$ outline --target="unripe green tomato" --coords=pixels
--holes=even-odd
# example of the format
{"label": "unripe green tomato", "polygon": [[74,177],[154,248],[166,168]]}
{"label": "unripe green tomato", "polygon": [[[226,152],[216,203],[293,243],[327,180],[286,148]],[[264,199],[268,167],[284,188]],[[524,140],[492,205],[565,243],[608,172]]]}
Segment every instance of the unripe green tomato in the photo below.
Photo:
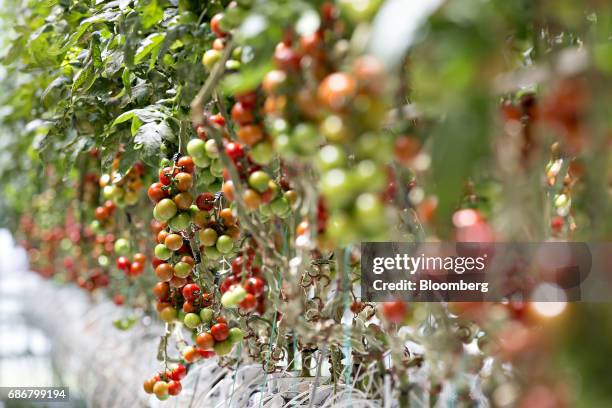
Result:
{"label": "unripe green tomato", "polygon": [[208,246],[210,247],[205,247],[204,253],[206,257],[210,259],[211,260],[216,260],[220,258],[221,257],[221,253],[217,250],[215,246]]}
{"label": "unripe green tomato", "polygon": [[269,163],[272,159],[274,154],[274,150],[272,144],[266,141],[262,141],[254,146],[251,150],[250,155],[254,162],[261,165],[265,165]]}
{"label": "unripe green tomato", "polygon": [[186,314],[183,320],[183,323],[189,328],[193,329],[197,327],[201,322],[201,320],[198,314],[193,313],[189,313],[187,314]]}
{"label": "unripe green tomato", "polygon": [[254,172],[249,176],[248,180],[248,184],[255,190],[260,193],[264,192],[268,189],[268,185],[270,178],[268,174],[263,171],[259,170]]}
{"label": "unripe green tomato", "polygon": [[365,193],[358,196],[355,202],[354,217],[362,228],[367,231],[374,231],[384,226],[384,207],[377,195],[370,193]]}
{"label": "unripe green tomato", "polygon": [[234,60],[241,61],[242,53],[243,50],[242,47],[236,47],[232,52],[232,54],[231,55]]}
{"label": "unripe green tomato", "polygon": [[200,312],[200,317],[203,323],[209,324],[212,322],[214,315],[214,311],[210,308],[203,308]]}
{"label": "unripe green tomato", "polygon": [[338,3],[344,15],[347,15],[353,22],[357,22],[368,21],[374,16],[378,9],[381,3],[381,0],[339,0]]}
{"label": "unripe green tomato", "polygon": [[155,247],[154,252],[156,257],[162,260],[168,260],[172,255],[172,251],[163,244],[157,244]]}
{"label": "unripe green tomato", "polygon": [[168,224],[173,231],[184,231],[189,227],[191,219],[189,212],[183,212],[178,214],[170,220]]}
{"label": "unripe green tomato", "polygon": [[208,224],[211,218],[211,217],[209,213],[205,211],[201,211],[194,205],[192,205],[189,211],[190,215],[191,215],[191,219],[194,224],[200,227],[203,227]]}
{"label": "unripe green tomato", "polygon": [[349,138],[349,134],[348,129],[343,120],[340,116],[334,115],[328,115],[320,125],[320,130],[322,134],[326,139],[328,141],[332,143],[341,143],[346,142]]}
{"label": "unripe green tomato", "polygon": [[210,166],[210,172],[213,176],[218,177],[222,177],[224,168],[223,165],[220,160],[213,160]]}
{"label": "unripe green tomato", "polygon": [[271,202],[270,204],[271,210],[273,214],[282,218],[287,215],[290,211],[291,210],[290,205],[286,199],[285,197],[279,197]]}
{"label": "unripe green tomato", "polygon": [[341,168],[346,166],[347,157],[343,149],[339,146],[330,144],[325,146],[319,150],[317,161],[318,166],[321,171],[325,171],[330,170],[334,168]]}
{"label": "unripe green tomato", "polygon": [[229,329],[229,334],[228,338],[232,344],[235,344],[242,341],[244,337],[244,333],[243,330],[237,327],[236,327]]}
{"label": "unripe green tomato", "polygon": [[270,131],[273,136],[278,136],[282,134],[287,134],[289,131],[289,124],[286,119],[281,118],[277,118],[272,121],[270,128]]}
{"label": "unripe green tomato", "polygon": [[214,182],[210,183],[208,187],[210,190],[211,191],[221,191],[222,189],[222,182],[220,178],[216,178]]}
{"label": "unripe green tomato", "polygon": [[205,143],[205,149],[206,153],[209,158],[217,158],[219,157],[219,153],[216,142],[214,139],[208,139]]}
{"label": "unripe green tomato", "polygon": [[206,151],[205,142],[199,138],[195,138],[190,140],[187,145],[187,151],[190,156],[195,160],[197,158],[206,157]]}
{"label": "unripe green tomato", "polygon": [[160,311],[159,315],[161,319],[165,322],[170,323],[174,321],[177,317],[177,310],[172,307],[168,306]]}
{"label": "unripe green tomato", "polygon": [[350,203],[353,197],[353,184],[350,179],[349,175],[345,170],[339,169],[333,169],[323,174],[320,183],[321,191],[326,199],[326,202],[331,209],[340,208]]}
{"label": "unripe green tomato", "polygon": [[98,264],[103,267],[105,267],[109,266],[110,262],[109,258],[108,257],[104,255],[100,255],[98,258]]}
{"label": "unripe green tomato", "polygon": [[269,204],[264,204],[259,206],[259,211],[261,215],[266,217],[270,217],[273,215],[271,207]]}
{"label": "unripe green tomato", "polygon": [[126,255],[129,253],[130,249],[130,244],[128,240],[123,238],[120,238],[115,241],[114,248],[115,253],[119,255]]}
{"label": "unripe green tomato", "polygon": [[357,189],[361,191],[374,192],[380,192],[386,187],[387,179],[385,172],[374,162],[370,160],[362,160],[357,166],[354,172],[354,179]]}
{"label": "unripe green tomato", "polygon": [[134,205],[137,203],[139,198],[138,193],[131,191],[127,191],[124,196],[124,198],[125,204],[129,206]]}
{"label": "unripe green tomato", "polygon": [[226,340],[219,342],[215,342],[214,346],[214,350],[217,355],[222,356],[229,354],[232,350],[233,346],[232,342],[227,339]]}
{"label": "unripe green tomato", "polygon": [[360,136],[357,142],[357,157],[371,159],[380,162],[386,162],[389,157],[393,157],[393,141],[388,137],[383,134],[367,133]]}
{"label": "unripe green tomato", "polygon": [[330,218],[327,224],[326,232],[330,237],[343,243],[347,243],[353,240],[355,236],[355,230],[351,221],[347,215],[343,214],[333,214]]}
{"label": "unripe green tomato", "polygon": [[120,198],[121,197],[123,192],[122,189],[117,186],[111,184],[107,185],[103,188],[103,197],[108,200],[116,200]]}
{"label": "unripe green tomato", "polygon": [[234,308],[238,307],[239,303],[246,297],[247,293],[245,289],[240,285],[235,285],[226,292],[223,295],[221,299],[221,304],[226,308]]}
{"label": "unripe green tomato", "polygon": [[283,133],[276,136],[275,141],[275,145],[278,152],[285,155],[289,155],[293,152],[290,138],[287,134]]}
{"label": "unripe green tomato", "polygon": [[237,71],[240,69],[241,65],[240,61],[239,61],[232,59],[227,61],[226,60],[225,66],[226,70],[231,71]]}
{"label": "unripe green tomato", "polygon": [[296,151],[302,154],[312,154],[317,151],[317,149],[320,143],[320,139],[318,131],[314,125],[307,123],[299,123],[294,129],[291,136],[291,144]]}
{"label": "unripe green tomato", "polygon": [[231,252],[233,248],[233,240],[227,235],[223,235],[219,236],[216,242],[216,249],[222,254],[227,254]]}
{"label": "unripe green tomato", "polygon": [[208,156],[204,155],[205,156],[197,157],[192,157],[194,162],[194,163],[197,167],[204,168],[208,167],[210,163],[210,158],[209,160]]}
{"label": "unripe green tomato", "polygon": [[165,401],[165,400],[169,399],[169,394],[159,394],[161,395],[156,395],[156,398],[161,401]]}
{"label": "unripe green tomato", "polygon": [[[216,181],[217,177],[212,174],[209,169],[209,171],[202,171],[199,176],[201,181],[205,184],[208,185]],[[209,191],[211,191],[210,188]],[[216,191],[218,190],[213,190]]]}
{"label": "unripe green tomato", "polygon": [[222,55],[220,51],[212,49],[210,49],[205,52],[202,58],[202,63],[204,67],[210,70],[213,68],[216,63],[220,60]]}
{"label": "unripe green tomato", "polygon": [[205,228],[205,229],[198,231],[198,236],[201,244],[207,247],[210,247],[216,244],[216,243],[218,236],[217,232],[214,229],[210,228]]}
{"label": "unripe green tomato", "polygon": [[164,198],[157,203],[154,209],[154,215],[163,221],[167,221],[174,217],[177,213],[177,209],[176,205],[172,200],[168,198]]}
{"label": "unripe green tomato", "polygon": [[192,270],[192,266],[188,263],[184,262],[177,262],[174,266],[174,275],[180,278],[186,278],[190,275]]}
{"label": "unripe green tomato", "polygon": [[226,9],[222,22],[226,24],[230,30],[239,26],[244,18],[245,12],[242,8],[238,7],[231,7]]}
{"label": "unripe green tomato", "polygon": [[99,221],[95,220],[91,222],[90,226],[94,233],[98,234],[99,233],[102,231],[101,225]]}
{"label": "unripe green tomato", "polygon": [[164,168],[165,167],[169,167],[173,166],[173,161],[167,158],[162,158],[160,161],[160,167]]}
{"label": "unripe green tomato", "polygon": [[164,155],[168,155],[170,152],[170,147],[167,142],[162,142],[160,146],[160,153]]}

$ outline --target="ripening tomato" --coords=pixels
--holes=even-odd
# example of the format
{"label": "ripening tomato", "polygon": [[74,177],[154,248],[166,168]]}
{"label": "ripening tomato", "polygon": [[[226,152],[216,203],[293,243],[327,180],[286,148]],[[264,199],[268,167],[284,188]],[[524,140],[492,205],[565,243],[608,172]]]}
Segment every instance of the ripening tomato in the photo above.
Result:
{"label": "ripening tomato", "polygon": [[109,216],[109,212],[107,208],[100,206],[101,207],[97,207],[95,211],[95,218],[100,221],[102,221],[106,220]]}
{"label": "ripening tomato", "polygon": [[172,167],[165,167],[159,170],[159,183],[160,183],[164,186],[169,186],[172,182],[172,177],[178,173],[178,168],[173,169]]}
{"label": "ripening tomato", "polygon": [[148,197],[150,198],[152,202],[156,203],[160,201],[162,199],[167,197],[168,196],[168,192],[162,188],[163,186],[164,185],[158,182],[154,182],[156,183],[151,184],[147,192],[148,193]]}
{"label": "ripening tomato", "polygon": [[231,112],[231,116],[233,120],[241,126],[243,126],[254,122],[255,117],[251,109],[240,102],[238,102],[233,105]]}
{"label": "ripening tomato", "polygon": [[179,172],[175,177],[176,183],[176,187],[179,191],[184,192],[188,190],[192,187],[193,183],[193,176],[189,173],[183,172]]}
{"label": "ripening tomato", "polygon": [[214,337],[209,333],[205,332],[201,332],[203,333],[198,334],[196,338],[196,343],[199,348],[210,351],[213,350],[214,345],[215,341]]}
{"label": "ripening tomato", "polygon": [[165,282],[169,282],[172,278],[174,275],[174,271],[173,266],[167,263],[163,263],[156,267],[155,272],[156,275],[160,281]]}
{"label": "ripening tomato", "polygon": [[262,127],[254,124],[250,124],[242,127],[237,130],[237,135],[241,142],[245,143],[247,145],[252,146],[264,138],[264,133]]}
{"label": "ripening tomato", "polygon": [[332,110],[339,110],[343,109],[354,95],[355,95],[357,86],[355,80],[351,75],[346,73],[337,72],[331,74],[324,79],[319,86],[318,91],[318,95],[319,101]]}
{"label": "ripening tomato", "polygon": [[144,381],[143,386],[144,391],[148,394],[152,394],[154,386],[157,381],[157,380],[152,378]]}
{"label": "ripening tomato", "polygon": [[177,367],[174,368],[171,373],[171,377],[170,378],[174,381],[179,381],[183,379],[186,375],[187,371],[186,367],[182,364],[178,364]]}
{"label": "ripening tomato", "polygon": [[257,103],[257,93],[254,91],[244,93],[235,95],[236,100],[241,103],[244,107],[249,108],[253,108]]}
{"label": "ripening tomato", "polygon": [[230,180],[226,181],[225,181],[222,187],[222,191],[224,196],[228,201],[233,202],[235,198],[234,187],[234,183]]}
{"label": "ripening tomato", "polygon": [[137,276],[143,273],[144,269],[144,264],[139,262],[132,262],[129,270],[131,276]]}
{"label": "ripening tomato", "polygon": [[392,323],[400,324],[406,317],[407,315],[407,308],[406,303],[400,300],[395,301],[383,303],[382,308],[382,312],[385,319]]}
{"label": "ripening tomato", "polygon": [[184,313],[194,313],[196,312],[196,308],[193,302],[185,301],[182,308]]}
{"label": "ripening tomato", "polygon": [[228,338],[229,333],[229,329],[226,323],[217,323],[211,327],[211,334],[215,341],[223,341]]}
{"label": "ripening tomato", "polygon": [[226,122],[225,121],[224,117],[220,114],[212,114],[208,119],[211,124],[221,127],[224,127]]}
{"label": "ripening tomato", "polygon": [[182,291],[183,297],[188,301],[193,302],[201,295],[201,291],[199,286],[194,283],[190,283],[192,284],[185,285],[185,286]]}
{"label": "ripening tomato", "polygon": [[210,25],[211,31],[218,37],[224,37],[228,34],[227,33],[221,29],[221,22],[224,18],[224,14],[222,13],[217,13],[211,18]]}
{"label": "ripening tomato", "polygon": [[146,257],[144,254],[140,253],[136,253],[135,255],[134,253],[133,260],[134,262],[138,262],[144,264],[146,261]]}
{"label": "ripening tomato", "polygon": [[189,192],[185,191],[177,194],[174,196],[173,200],[176,205],[178,209],[184,211],[189,209],[193,202],[193,198],[191,194]]}
{"label": "ripening tomato", "polygon": [[182,156],[177,162],[177,166],[184,172],[189,173],[193,173],[193,172],[195,168],[195,164],[192,157],[190,156]]}
{"label": "ripening tomato", "polygon": [[157,282],[153,288],[153,292],[154,296],[158,299],[167,299],[170,293],[170,288],[168,283],[166,282]]}

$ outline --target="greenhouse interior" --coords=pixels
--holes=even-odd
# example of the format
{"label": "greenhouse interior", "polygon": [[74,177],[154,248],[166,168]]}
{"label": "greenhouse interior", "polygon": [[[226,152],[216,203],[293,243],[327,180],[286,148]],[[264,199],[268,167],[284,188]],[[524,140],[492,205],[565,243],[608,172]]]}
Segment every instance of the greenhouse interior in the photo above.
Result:
{"label": "greenhouse interior", "polygon": [[612,2],[599,0],[0,0],[0,333],[0,408],[425,408],[608,408],[612,402]]}

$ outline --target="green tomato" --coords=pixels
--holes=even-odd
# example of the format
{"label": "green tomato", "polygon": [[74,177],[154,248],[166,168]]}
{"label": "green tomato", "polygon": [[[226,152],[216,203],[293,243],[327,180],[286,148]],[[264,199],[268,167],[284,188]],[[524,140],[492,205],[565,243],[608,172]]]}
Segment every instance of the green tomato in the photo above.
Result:
{"label": "green tomato", "polygon": [[335,115],[328,115],[320,125],[320,130],[323,135],[329,142],[334,143],[341,143],[347,141],[349,138],[349,133],[347,127],[344,123],[343,119],[339,116]]}
{"label": "green tomato", "polygon": [[246,297],[247,293],[245,289],[241,285],[237,285],[224,293],[221,299],[221,303],[223,307],[228,308],[234,308],[238,307],[239,303]]}
{"label": "green tomato", "polygon": [[317,162],[318,166],[321,171],[325,171],[330,170],[334,168],[340,168],[345,166],[347,161],[346,155],[343,149],[336,145],[327,145],[320,149]]}
{"label": "green tomato", "polygon": [[371,19],[376,13],[381,4],[381,0],[339,0],[339,5],[344,14],[348,16],[353,22],[358,22],[367,21]]}
{"label": "green tomato", "polygon": [[98,233],[102,232],[102,227],[100,222],[96,220],[95,220],[91,222],[90,226],[93,231],[94,232],[98,234]]}
{"label": "green tomato", "polygon": [[189,227],[191,219],[189,212],[183,212],[178,214],[170,220],[168,224],[173,231],[184,231]]}
{"label": "green tomato", "polygon": [[271,207],[269,204],[264,204],[259,206],[259,211],[261,215],[266,217],[270,217],[273,215]]}
{"label": "green tomato", "polygon": [[229,236],[225,235],[220,235],[222,236],[219,236],[216,242],[216,249],[222,254],[227,254],[231,252],[233,248],[233,241]]}
{"label": "green tomato", "polygon": [[355,203],[354,217],[362,228],[367,231],[375,231],[384,226],[384,206],[379,198],[375,195],[371,193],[365,193],[358,196]]}
{"label": "green tomato", "polygon": [[192,266],[188,263],[184,262],[179,262],[174,265],[174,275],[180,278],[186,278],[190,275],[192,270]]}
{"label": "green tomato", "polygon": [[187,152],[193,159],[197,158],[206,157],[206,151],[205,142],[199,138],[195,138],[190,140],[187,145]]}
{"label": "green tomato", "polygon": [[208,156],[204,155],[199,157],[192,156],[194,163],[197,167],[204,168],[208,167],[210,163],[210,158],[209,160]]}
{"label": "green tomato", "polygon": [[273,136],[278,136],[282,134],[287,134],[289,131],[289,125],[288,121],[282,118],[277,118],[272,121],[272,122],[270,126],[270,131]]}
{"label": "green tomato", "polygon": [[108,200],[115,200],[119,199],[122,195],[122,189],[117,186],[111,184],[104,186],[102,193],[104,198]]}
{"label": "green tomato", "polygon": [[189,313],[187,314],[186,314],[183,320],[183,322],[188,328],[193,329],[200,325],[201,321],[200,317],[198,314],[194,313]]}
{"label": "green tomato", "polygon": [[202,58],[202,63],[204,67],[210,70],[213,68],[216,63],[220,60],[222,55],[220,51],[212,49],[210,49],[205,52]]}
{"label": "green tomato", "polygon": [[274,150],[272,144],[266,141],[262,141],[254,146],[251,150],[250,155],[254,162],[261,165],[265,165],[269,163],[272,159],[274,154]]}
{"label": "green tomato", "polygon": [[213,160],[210,166],[210,172],[213,176],[218,177],[222,177],[224,169],[223,165],[220,160]]}
{"label": "green tomato", "polygon": [[220,342],[215,342],[214,346],[214,350],[217,355],[222,356],[229,354],[232,350],[233,346],[232,342],[228,339],[225,340]]}
{"label": "green tomato", "polygon": [[109,266],[110,262],[109,258],[108,257],[104,255],[100,255],[98,258],[98,264],[103,267],[105,267]]}
{"label": "green tomato", "polygon": [[290,155],[292,152],[291,140],[289,136],[288,135],[283,133],[275,137],[275,145],[279,153],[286,155]]}
{"label": "green tomato", "polygon": [[130,249],[130,244],[128,240],[123,238],[120,238],[115,241],[114,246],[114,250],[116,254],[121,255],[126,255],[129,253]]}
{"label": "green tomato", "polygon": [[160,160],[160,167],[171,167],[173,164],[172,160],[171,160],[167,158],[164,158]]}
{"label": "green tomato", "polygon": [[237,27],[242,23],[245,15],[245,11],[239,7],[228,7],[225,12],[223,20],[228,26],[229,30]]}
{"label": "green tomato", "polygon": [[386,174],[376,163],[370,160],[362,160],[357,166],[354,173],[354,180],[359,190],[371,192],[381,192],[386,186]]}
{"label": "green tomato", "polygon": [[211,260],[216,260],[220,258],[221,257],[221,253],[217,250],[215,246],[208,246],[210,247],[205,247],[204,252],[205,256]]}
{"label": "green tomato", "polygon": [[271,179],[267,173],[263,171],[259,170],[254,172],[249,176],[248,180],[248,184],[255,190],[261,193],[265,192],[268,188],[268,184]]}
{"label": "green tomato", "polygon": [[345,170],[337,169],[333,169],[325,173],[324,173],[320,182],[320,187],[322,192],[326,199],[326,203],[333,209],[343,207],[350,203],[353,197],[353,184],[348,174]]}
{"label": "green tomato", "polygon": [[339,244],[345,244],[354,240],[355,236],[355,229],[349,217],[344,214],[333,214],[330,218],[327,224],[326,233],[332,238],[338,241]]}
{"label": "green tomato", "polygon": [[229,329],[229,334],[228,339],[229,339],[231,343],[235,344],[242,341],[244,337],[244,333],[243,330],[237,327],[236,327]]}
{"label": "green tomato", "polygon": [[215,182],[217,177],[213,175],[210,171],[202,171],[204,172],[200,172],[199,176],[203,183],[207,185],[211,184],[211,183]]}
{"label": "green tomato", "polygon": [[319,134],[317,129],[314,125],[307,123],[300,123],[293,130],[291,138],[291,144],[297,152],[307,155],[316,152],[320,142]]}
{"label": "green tomato", "polygon": [[284,218],[291,212],[291,208],[289,203],[285,197],[280,197],[270,202],[270,207],[273,214],[279,217]]}
{"label": "green tomato", "polygon": [[176,204],[172,200],[168,198],[164,198],[155,205],[154,212],[155,217],[160,219],[164,221],[168,221],[176,215],[177,209]]}
{"label": "green tomato", "polygon": [[214,139],[208,139],[205,143],[205,149],[207,156],[214,159],[219,157],[219,153],[216,142]]}
{"label": "green tomato", "polygon": [[214,316],[214,312],[212,309],[208,308],[203,308],[200,312],[200,317],[203,323],[210,324],[212,321]]}
{"label": "green tomato", "polygon": [[226,70],[231,71],[236,71],[240,69],[241,65],[242,64],[238,61],[233,59],[226,61],[225,66]]}
{"label": "green tomato", "polygon": [[172,255],[172,251],[163,244],[160,243],[155,246],[154,252],[156,257],[162,260],[169,260]]}

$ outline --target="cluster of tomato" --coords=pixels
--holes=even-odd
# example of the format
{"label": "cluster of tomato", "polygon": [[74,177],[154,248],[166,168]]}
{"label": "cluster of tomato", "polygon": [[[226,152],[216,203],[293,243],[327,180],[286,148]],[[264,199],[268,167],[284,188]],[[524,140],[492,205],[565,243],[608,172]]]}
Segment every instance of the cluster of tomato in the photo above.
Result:
{"label": "cluster of tomato", "polygon": [[131,206],[136,204],[139,199],[139,194],[144,185],[143,178],[145,169],[143,163],[139,162],[135,164],[124,174],[118,171],[119,165],[119,157],[117,157],[112,164],[112,169],[111,173],[103,174],[100,176],[99,183],[104,199],[109,200],[120,206]]}
{"label": "cluster of tomato", "polygon": [[239,307],[243,312],[251,312],[255,311],[260,314],[263,314],[265,310],[265,301],[263,296],[265,288],[265,282],[261,275],[261,271],[260,267],[254,265],[255,259],[255,247],[253,242],[250,247],[245,252],[240,254],[231,261],[231,275],[227,276],[220,284],[219,289],[222,294],[221,303],[225,308],[235,308]]}
{"label": "cluster of tomato", "polygon": [[169,396],[177,396],[182,390],[182,386],[180,381],[184,378],[188,371],[188,368],[182,364],[178,364],[174,368],[159,373],[144,382],[143,387],[144,391],[149,394],[155,394],[159,400],[165,400],[169,398]]}

